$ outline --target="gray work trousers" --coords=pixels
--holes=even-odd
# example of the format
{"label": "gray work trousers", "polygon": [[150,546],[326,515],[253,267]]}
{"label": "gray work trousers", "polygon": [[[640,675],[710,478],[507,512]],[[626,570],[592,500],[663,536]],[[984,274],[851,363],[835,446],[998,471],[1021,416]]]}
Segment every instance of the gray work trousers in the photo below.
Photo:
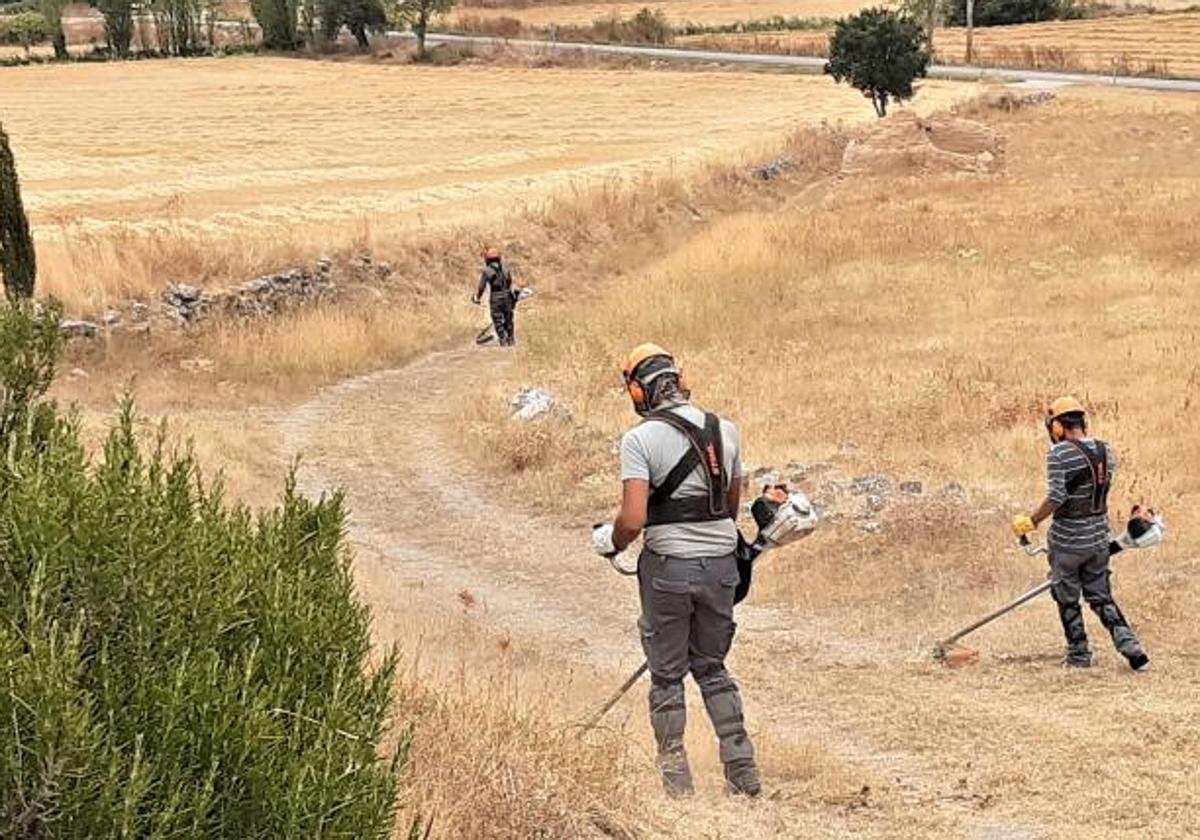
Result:
{"label": "gray work trousers", "polygon": [[754,749],[746,732],[740,694],[724,664],[736,627],[733,617],[734,593],[739,577],[734,555],[706,558],[667,558],[644,549],[639,558],[638,571],[642,615],[638,623],[652,679],[650,694],[650,718],[658,746],[659,766],[667,783],[690,788],[691,782],[683,741],[686,719],[683,679],[690,672],[696,681],[719,741],[720,756],[727,775],[754,763]]}
{"label": "gray work trousers", "polygon": [[1137,637],[1114,600],[1111,588],[1110,558],[1106,548],[1091,554],[1069,553],[1050,548],[1051,578],[1056,581],[1051,591],[1058,608],[1067,644],[1069,660],[1082,663],[1089,662],[1091,655],[1079,601],[1081,595],[1109,633],[1118,652],[1128,659],[1142,654],[1143,650]]}

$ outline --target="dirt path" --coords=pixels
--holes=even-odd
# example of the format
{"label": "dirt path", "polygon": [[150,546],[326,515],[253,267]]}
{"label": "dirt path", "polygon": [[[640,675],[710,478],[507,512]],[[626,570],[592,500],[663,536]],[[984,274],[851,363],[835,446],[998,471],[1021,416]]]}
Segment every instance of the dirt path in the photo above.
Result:
{"label": "dirt path", "polygon": [[[1121,792],[1078,770],[1073,745],[1091,738],[1117,745],[1122,760],[1150,759],[1154,733],[1184,748],[1155,754],[1144,780],[1176,818],[1155,836],[1187,836],[1197,826],[1186,756],[1196,749],[1198,680],[1184,668],[1165,668],[1141,681],[1108,668],[1079,680],[1035,659],[961,673],[940,670],[908,639],[861,638],[794,610],[746,605],[739,610],[740,636],[731,663],[741,680],[774,795],[751,809],[715,796],[702,834],[681,814],[677,836],[728,837],[831,836],[1023,838],[1073,836],[1090,823],[1110,837],[1144,837],[1148,826],[1121,818]],[[570,530],[522,513],[504,499],[503,487],[485,487],[454,449],[450,428],[460,396],[512,358],[497,350],[468,350],[435,354],[403,369],[372,374],[329,388],[281,420],[288,451],[303,453],[300,488],[309,495],[348,487],[362,589],[375,610],[381,637],[411,645],[420,622],[408,614],[415,588],[423,618],[461,615],[466,604],[489,631],[538,652],[540,666],[571,674],[584,669],[613,687],[642,660],[634,627],[636,600],[632,587],[587,551],[585,525]],[[636,688],[613,715],[637,739],[649,739],[641,718],[645,688]],[[827,795],[806,798],[797,791],[814,789],[795,763],[838,777]],[[1080,818],[1061,819],[1060,795],[1079,805]],[[573,697],[565,706],[582,712],[604,696]],[[1134,725],[1121,721],[1122,707],[1137,707],[1144,713]],[[692,737],[705,735],[704,722],[693,715]]]}

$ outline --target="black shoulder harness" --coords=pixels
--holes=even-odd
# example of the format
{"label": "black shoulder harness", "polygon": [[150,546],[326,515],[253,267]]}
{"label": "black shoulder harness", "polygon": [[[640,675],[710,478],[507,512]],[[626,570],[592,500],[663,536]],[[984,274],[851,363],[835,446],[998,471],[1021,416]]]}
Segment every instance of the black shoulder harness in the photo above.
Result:
{"label": "black shoulder harness", "polygon": [[[689,442],[689,449],[658,486],[653,486],[649,497],[647,526],[683,522],[704,522],[732,518],[727,501],[728,479],[724,465],[723,446],[719,416],[706,412],[703,428],[668,410],[649,413],[642,422],[664,422],[684,434]],[[698,467],[702,467],[708,490],[707,494],[675,499],[671,497],[680,486]]]}
{"label": "black shoulder harness", "polygon": [[1075,448],[1086,461],[1088,467],[1076,471],[1067,477],[1066,486],[1068,496],[1091,483],[1091,498],[1086,500],[1066,500],[1053,515],[1058,519],[1078,519],[1107,514],[1107,497],[1110,486],[1110,479],[1106,446],[1101,440],[1095,440],[1096,451],[1095,455],[1084,445],[1074,440],[1065,441]]}

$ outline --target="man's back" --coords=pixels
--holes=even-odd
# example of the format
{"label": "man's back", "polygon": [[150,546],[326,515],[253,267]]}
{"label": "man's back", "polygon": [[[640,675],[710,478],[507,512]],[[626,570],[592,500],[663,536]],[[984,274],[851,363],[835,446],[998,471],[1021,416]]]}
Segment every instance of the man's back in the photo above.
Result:
{"label": "man's back", "polygon": [[[652,488],[661,484],[672,469],[689,450],[690,444],[683,433],[664,422],[650,420],[631,429],[623,438],[621,448],[622,480],[640,479],[649,481]],[[733,552],[737,544],[737,529],[732,518],[706,522],[672,523],[646,527],[644,536],[646,547],[656,554],[680,558],[724,556]],[[739,434],[734,423],[721,418],[724,469],[729,481],[739,481],[742,475]],[[671,498],[703,496],[707,495],[707,485],[702,467],[698,467],[682,483]],[[705,416],[703,411],[689,404],[683,404],[669,409],[692,423],[703,425]]]}
{"label": "man's back", "polygon": [[[1076,441],[1064,440],[1054,444],[1047,454],[1048,497],[1063,510],[1064,506],[1085,510],[1091,505],[1095,484],[1089,459],[1079,450],[1081,446],[1094,458],[1098,458],[1101,444],[1106,451],[1107,470],[1110,480],[1116,469],[1116,459],[1111,446],[1091,438],[1083,438]],[[1066,553],[1088,555],[1106,550],[1109,540],[1109,525],[1107,513],[1068,518],[1056,514],[1047,539],[1051,548]]]}

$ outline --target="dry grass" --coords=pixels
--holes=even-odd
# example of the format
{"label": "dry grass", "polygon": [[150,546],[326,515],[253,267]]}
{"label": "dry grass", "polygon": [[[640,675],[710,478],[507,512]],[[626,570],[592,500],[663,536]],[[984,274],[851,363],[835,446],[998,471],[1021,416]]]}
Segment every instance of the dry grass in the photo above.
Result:
{"label": "dry grass", "polygon": [[[515,377],[480,399],[467,425],[485,462],[505,477],[511,496],[535,495],[543,508],[599,518],[610,510],[617,479],[611,443],[632,420],[616,371],[627,347],[650,338],[677,350],[700,402],[740,420],[752,465],[826,462],[846,476],[878,471],[935,488],[952,481],[966,487],[963,499],[925,497],[888,506],[879,535],[834,523],[805,547],[764,567],[757,596],[795,606],[840,646],[870,658],[862,670],[813,670],[807,692],[848,706],[829,712],[827,725],[920,758],[947,790],[961,773],[963,802],[988,811],[999,826],[1028,826],[1033,836],[1187,837],[1200,829],[1186,803],[1200,794],[1188,767],[1200,753],[1190,725],[1196,685],[1190,662],[1200,634],[1187,606],[1196,598],[1192,475],[1200,466],[1200,447],[1186,432],[1193,409],[1200,303],[1197,135],[1200,109],[1191,99],[1078,91],[1045,108],[984,116],[1008,136],[1009,173],[999,178],[913,177],[842,181],[827,197],[784,211],[729,219],[588,303],[563,308],[528,336]],[[1041,563],[1009,549],[1006,517],[1038,499],[1045,442],[1037,416],[1048,398],[1073,391],[1093,407],[1095,430],[1115,444],[1122,460],[1112,507],[1148,499],[1168,510],[1175,534],[1158,552],[1118,560],[1118,594],[1161,667],[1153,682],[1129,681],[1096,628],[1102,668],[1081,679],[1049,669],[1061,644],[1054,611],[1042,603],[979,634],[986,661],[974,671],[946,675],[925,662],[931,640],[1028,586],[1042,575]],[[563,400],[573,419],[517,429],[503,421],[498,399],[526,382],[543,382]],[[512,455],[540,436],[521,473],[513,471]],[[893,803],[886,812],[897,826],[919,812]],[[1062,796],[1078,807],[1067,819],[1060,808]]]}
{"label": "dry grass", "polygon": [[[1011,67],[1153,76],[1200,77],[1200,13],[1113,16],[1083,20],[981,28],[975,34],[976,64],[983,66]],[[829,33],[816,31],[741,33],[693,36],[679,39],[681,44],[712,49],[817,56],[827,55]],[[965,29],[939,29],[935,38],[937,61],[961,65],[965,58]]]}
{"label": "dry grass", "polygon": [[[486,67],[444,69],[361,63],[326,63],[272,57],[20,68],[5,73],[3,116],[17,155],[41,261],[41,290],[64,299],[72,310],[96,311],[111,301],[155,295],[168,280],[222,283],[371,240],[384,243],[380,256],[400,258],[386,243],[469,224],[495,225],[544,199],[608,179],[648,172],[684,174],[699,165],[778,138],[799,124],[867,119],[869,112],[855,93],[820,79],[721,73],[668,74],[625,70],[538,70]],[[930,88],[929,100],[962,95],[947,88]]]}

